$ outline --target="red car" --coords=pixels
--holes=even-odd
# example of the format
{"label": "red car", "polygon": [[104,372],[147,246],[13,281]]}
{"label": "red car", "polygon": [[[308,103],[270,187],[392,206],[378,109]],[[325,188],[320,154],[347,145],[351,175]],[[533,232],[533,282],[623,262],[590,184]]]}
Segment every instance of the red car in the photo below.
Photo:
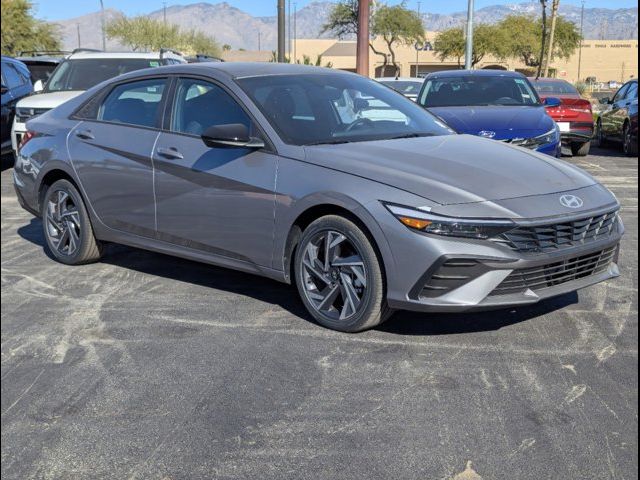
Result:
{"label": "red car", "polygon": [[590,144],[594,131],[594,123],[591,103],[582,97],[575,87],[568,82],[560,79],[541,78],[537,79],[531,78],[531,82],[541,98],[552,97],[560,98],[562,102],[559,107],[547,107],[547,112],[558,125],[561,133],[562,144],[570,148],[574,156],[586,156],[589,152]]}

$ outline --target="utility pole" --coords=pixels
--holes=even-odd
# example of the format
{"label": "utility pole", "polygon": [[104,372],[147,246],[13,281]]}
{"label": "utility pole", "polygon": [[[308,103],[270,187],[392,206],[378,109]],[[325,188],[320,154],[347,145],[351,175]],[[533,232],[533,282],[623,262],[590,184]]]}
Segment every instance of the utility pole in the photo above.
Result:
{"label": "utility pole", "polygon": [[100,0],[101,12],[101,20],[102,40],[102,47],[103,51],[106,51],[106,45],[105,24],[105,13],[103,1],[104,0]]}
{"label": "utility pole", "polygon": [[542,33],[541,50],[539,58],[537,71],[536,75],[536,79],[540,77],[542,72],[542,68],[544,63],[547,31],[546,28],[547,23],[546,8],[547,4],[547,0],[539,0],[542,8]]}
{"label": "utility pole", "polygon": [[80,24],[78,23],[76,23],[77,35],[78,48],[81,48],[81,43],[80,28]]}
{"label": "utility pole", "polygon": [[285,0],[278,0],[277,9],[278,20],[277,21],[278,28],[277,51],[277,59],[279,63],[285,63],[285,35],[286,37],[285,28]]}
{"label": "utility pole", "polygon": [[292,29],[291,0],[288,0],[287,3],[288,12],[287,19],[288,44],[288,53],[290,59],[292,56]]}
{"label": "utility pole", "polygon": [[357,54],[356,65],[357,73],[364,76],[369,76],[369,19],[370,7],[369,0],[358,0],[358,20],[357,43]]}
{"label": "utility pole", "polygon": [[297,56],[297,2],[292,3],[294,7],[293,20],[293,57],[292,62],[296,64]]}
{"label": "utility pole", "polygon": [[258,31],[258,51],[261,51],[261,33],[262,32]]}
{"label": "utility pole", "polygon": [[580,81],[581,77],[581,59],[582,55],[583,35],[584,10],[585,6],[585,0],[582,0],[581,14],[580,25],[580,43],[579,47],[578,66],[578,71],[577,80]]}
{"label": "utility pole", "polygon": [[474,4],[474,0],[468,0],[467,22],[466,31],[466,37],[465,60],[465,69],[470,70],[473,68],[473,24]]}
{"label": "utility pole", "polygon": [[[416,79],[419,75],[419,50],[420,49],[416,48],[416,64],[415,73]],[[417,4],[418,5],[417,12],[418,16],[420,20],[422,24],[422,17],[420,16],[421,2],[422,1],[418,1]]]}
{"label": "utility pole", "polygon": [[548,77],[549,69],[549,65],[551,61],[553,53],[555,32],[556,27],[557,17],[560,0],[552,0],[552,12],[550,33],[549,40],[549,44],[546,58],[544,72],[544,77]]}

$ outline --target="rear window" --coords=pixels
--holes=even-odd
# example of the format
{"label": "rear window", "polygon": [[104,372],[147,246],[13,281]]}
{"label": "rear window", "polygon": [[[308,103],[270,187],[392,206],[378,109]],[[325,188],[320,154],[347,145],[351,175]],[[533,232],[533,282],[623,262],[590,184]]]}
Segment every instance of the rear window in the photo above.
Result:
{"label": "rear window", "polygon": [[160,66],[160,62],[156,59],[128,58],[110,58],[106,59],[93,58],[89,59],[72,59],[66,60],[59,65],[51,76],[45,88],[45,92],[80,90],[86,90],[104,81],[122,74],[141,69]]}
{"label": "rear window", "polygon": [[580,94],[575,87],[569,83],[565,81],[538,81],[533,83],[534,87],[540,95],[557,94]]}

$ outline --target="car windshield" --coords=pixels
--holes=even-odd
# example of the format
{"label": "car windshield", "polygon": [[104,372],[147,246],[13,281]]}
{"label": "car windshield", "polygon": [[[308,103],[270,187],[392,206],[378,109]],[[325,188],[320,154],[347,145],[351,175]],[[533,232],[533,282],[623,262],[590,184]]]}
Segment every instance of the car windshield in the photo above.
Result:
{"label": "car windshield", "polygon": [[63,61],[52,74],[43,91],[47,92],[81,90],[86,90],[105,80],[112,78],[125,73],[145,68],[159,66],[159,60],[139,58],[112,58],[104,59],[93,58],[89,59],[71,59]]}
{"label": "car windshield", "polygon": [[278,133],[284,142],[295,145],[305,145],[378,140],[424,136],[446,135],[454,133],[449,127],[410,100],[402,97],[379,83],[356,75],[327,73],[322,74],[285,75],[252,77],[237,80],[238,84],[252,99]]}
{"label": "car windshield", "polygon": [[516,77],[492,76],[474,76],[452,76],[429,79],[425,82],[425,87],[421,94],[419,103],[427,107],[464,106],[540,106],[540,100],[527,79]]}
{"label": "car windshield", "polygon": [[542,95],[555,94],[570,94],[577,95],[579,94],[576,88],[572,85],[565,81],[560,80],[556,81],[534,81],[533,84],[537,92]]}
{"label": "car windshield", "polygon": [[422,82],[414,81],[398,81],[393,80],[389,81],[380,81],[380,83],[395,90],[396,91],[405,95],[415,95],[417,96],[422,86]]}

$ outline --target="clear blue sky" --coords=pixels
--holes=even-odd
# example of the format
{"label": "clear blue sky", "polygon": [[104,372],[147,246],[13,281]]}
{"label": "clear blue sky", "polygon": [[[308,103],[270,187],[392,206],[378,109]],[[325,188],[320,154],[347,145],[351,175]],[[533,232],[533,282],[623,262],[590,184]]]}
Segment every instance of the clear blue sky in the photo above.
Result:
{"label": "clear blue sky", "polygon": [[[49,20],[59,20],[79,16],[99,10],[100,0],[34,0],[37,16],[42,19]],[[123,11],[126,15],[133,15],[142,14],[161,9],[163,4],[162,0],[103,0],[106,8],[112,8]],[[228,3],[255,16],[276,15],[277,0],[227,0]],[[466,10],[467,0],[426,0],[421,2],[421,10],[435,13],[449,13]],[[586,0],[586,7],[629,8],[637,6],[637,0]],[[517,0],[476,0],[476,9],[491,5],[521,3]],[[167,0],[167,5],[198,3],[198,0]],[[296,2],[299,9],[313,0],[290,0]],[[565,4],[580,5],[580,0],[561,0]],[[417,8],[418,0],[411,0],[406,3],[411,8]],[[400,0],[387,0],[391,4],[398,4]],[[209,0],[209,3],[219,3],[219,0]]]}

